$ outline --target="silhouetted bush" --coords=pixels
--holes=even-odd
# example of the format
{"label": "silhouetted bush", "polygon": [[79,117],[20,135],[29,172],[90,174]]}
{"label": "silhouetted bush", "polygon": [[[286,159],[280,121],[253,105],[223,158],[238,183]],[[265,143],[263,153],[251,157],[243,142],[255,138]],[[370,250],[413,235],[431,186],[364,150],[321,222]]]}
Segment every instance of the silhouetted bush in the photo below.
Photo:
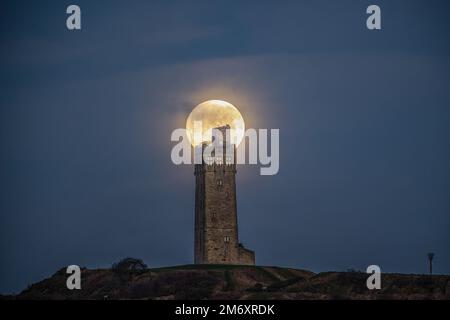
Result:
{"label": "silhouetted bush", "polygon": [[147,269],[147,265],[144,263],[142,259],[140,259],[128,257],[121,260],[117,263],[112,264],[112,271],[118,275],[121,276],[127,276],[135,273],[139,273],[143,272]]}

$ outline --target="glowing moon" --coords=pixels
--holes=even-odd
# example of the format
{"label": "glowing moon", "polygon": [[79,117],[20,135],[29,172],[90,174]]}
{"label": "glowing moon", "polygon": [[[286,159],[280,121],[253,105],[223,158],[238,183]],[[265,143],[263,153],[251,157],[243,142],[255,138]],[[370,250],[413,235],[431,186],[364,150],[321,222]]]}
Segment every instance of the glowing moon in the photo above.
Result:
{"label": "glowing moon", "polygon": [[[196,106],[191,112],[187,119],[186,124],[187,135],[190,143],[194,146],[204,142],[211,142],[212,138],[212,129],[228,125],[230,126],[230,135],[232,143],[236,144],[236,147],[242,141],[245,131],[245,125],[243,117],[237,108],[228,102],[220,100],[208,100]],[[201,121],[202,129],[197,128],[194,131],[194,122]]]}

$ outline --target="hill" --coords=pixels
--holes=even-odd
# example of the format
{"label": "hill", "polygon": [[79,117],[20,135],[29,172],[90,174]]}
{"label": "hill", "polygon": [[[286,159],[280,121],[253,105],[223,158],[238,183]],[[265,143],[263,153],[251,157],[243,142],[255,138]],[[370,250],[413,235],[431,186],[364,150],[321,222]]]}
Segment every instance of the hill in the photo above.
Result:
{"label": "hill", "polygon": [[9,296],[10,299],[450,299],[450,276],[443,275],[381,274],[382,290],[367,290],[366,280],[369,275],[361,272],[326,272],[316,274],[310,271],[288,268],[261,266],[213,265],[185,265],[180,266],[148,269],[120,274],[110,269],[82,269],[81,290],[67,290],[66,285],[67,274],[64,267],[49,278],[32,285],[16,296]]}

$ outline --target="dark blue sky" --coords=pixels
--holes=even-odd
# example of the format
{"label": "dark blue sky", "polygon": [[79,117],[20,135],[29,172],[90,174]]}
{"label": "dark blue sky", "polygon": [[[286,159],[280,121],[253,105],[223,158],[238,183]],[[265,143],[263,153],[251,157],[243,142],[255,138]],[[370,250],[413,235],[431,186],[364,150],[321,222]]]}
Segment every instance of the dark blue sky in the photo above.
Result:
{"label": "dark blue sky", "polygon": [[[223,99],[239,107],[249,128],[280,128],[280,170],[277,176],[260,176],[257,166],[241,166],[238,170],[238,208],[240,240],[256,251],[257,264],[299,267],[316,271],[362,269],[377,263],[384,272],[422,273],[427,271],[426,253],[435,252],[435,273],[450,273],[450,28],[449,1],[197,1],[193,2],[113,1],[5,1],[1,2],[0,103],[0,293],[16,292],[69,264],[103,268],[125,256],[141,257],[150,267],[193,263],[194,183],[193,166],[175,166],[170,162],[171,130],[181,126],[193,106],[207,99]],[[82,30],[73,32],[65,29],[66,6],[76,2],[82,9]],[[367,31],[365,10],[369,4],[378,4],[382,11],[382,31]]]}

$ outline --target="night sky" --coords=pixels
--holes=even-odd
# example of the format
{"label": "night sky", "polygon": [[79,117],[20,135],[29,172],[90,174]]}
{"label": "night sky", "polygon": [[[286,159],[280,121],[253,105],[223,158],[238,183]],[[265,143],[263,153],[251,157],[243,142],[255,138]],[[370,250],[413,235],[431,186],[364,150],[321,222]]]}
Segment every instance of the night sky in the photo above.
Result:
{"label": "night sky", "polygon": [[[1,39],[0,66],[0,293],[18,292],[72,263],[90,268],[107,267],[126,255],[141,258],[151,267],[193,263],[194,203],[193,165],[177,166],[170,161],[171,131],[184,126],[187,115],[199,103],[209,99],[223,99],[240,109],[248,128],[280,128],[280,172],[274,176],[259,176],[259,166],[239,166],[237,176],[238,213],[240,241],[256,252],[257,264],[295,267],[315,271],[365,270],[370,263],[380,265],[382,272],[427,273],[427,252],[435,252],[434,273],[450,274],[450,1],[195,1],[190,2],[119,1],[1,1],[0,8]],[[82,31],[69,31],[66,27],[66,6],[78,3],[82,13]],[[366,28],[366,7],[372,3],[381,6],[382,30],[371,31]]]}

